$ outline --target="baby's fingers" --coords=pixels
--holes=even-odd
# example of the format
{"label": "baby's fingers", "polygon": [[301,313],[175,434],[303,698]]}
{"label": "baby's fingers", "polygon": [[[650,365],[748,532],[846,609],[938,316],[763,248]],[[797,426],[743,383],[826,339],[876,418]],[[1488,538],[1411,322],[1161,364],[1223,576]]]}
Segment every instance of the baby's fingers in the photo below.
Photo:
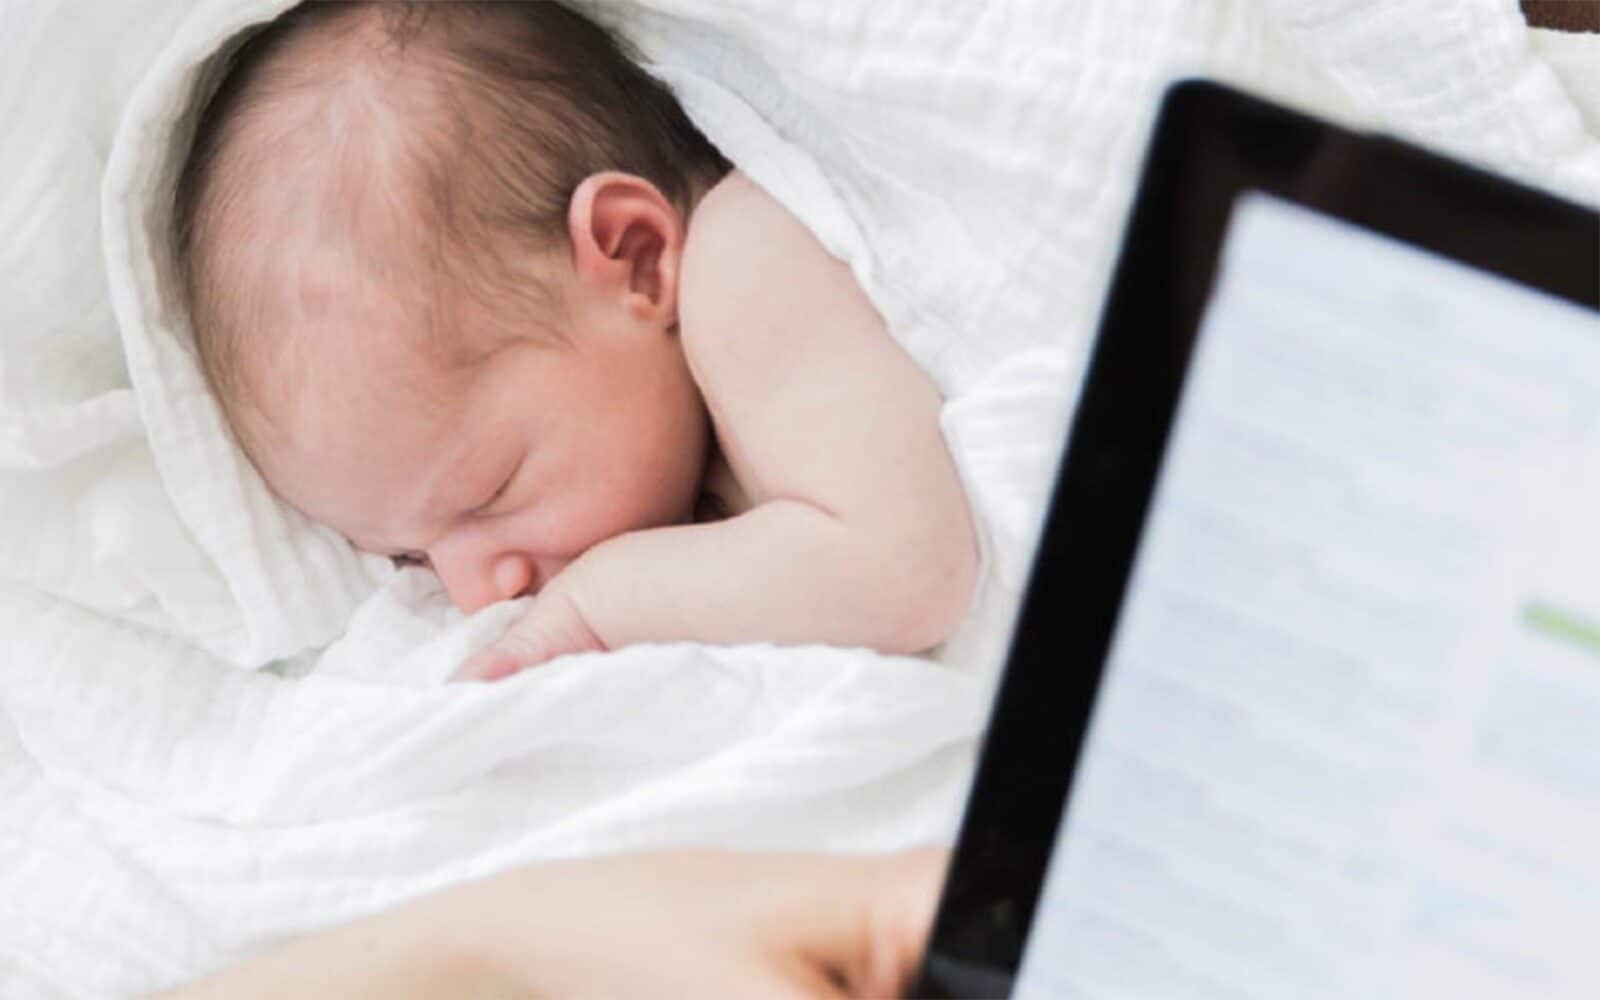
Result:
{"label": "baby's fingers", "polygon": [[521,659],[513,649],[505,647],[502,640],[476,653],[467,659],[450,678],[451,682],[474,681],[496,681],[512,675],[529,666],[535,665],[539,661]]}
{"label": "baby's fingers", "polygon": [[495,681],[565,654],[605,650],[605,644],[588,626],[570,599],[556,590],[541,596],[527,616],[513,625],[502,638],[469,658],[451,679],[458,681]]}

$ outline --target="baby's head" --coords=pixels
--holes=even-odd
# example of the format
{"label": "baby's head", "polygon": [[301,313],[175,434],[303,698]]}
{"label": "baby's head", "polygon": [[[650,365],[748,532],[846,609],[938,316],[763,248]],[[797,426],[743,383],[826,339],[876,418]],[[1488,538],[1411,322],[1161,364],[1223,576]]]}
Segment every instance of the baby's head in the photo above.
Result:
{"label": "baby's head", "polygon": [[604,31],[554,3],[357,4],[312,0],[272,23],[240,48],[220,89],[203,110],[175,200],[175,244],[202,366],[241,444],[274,491],[369,551],[429,560],[464,611],[534,589],[585,548],[624,531],[684,520],[692,512],[709,445],[708,419],[676,338],[677,269],[689,212],[698,196],[728,169],[664,89],[635,66]]}

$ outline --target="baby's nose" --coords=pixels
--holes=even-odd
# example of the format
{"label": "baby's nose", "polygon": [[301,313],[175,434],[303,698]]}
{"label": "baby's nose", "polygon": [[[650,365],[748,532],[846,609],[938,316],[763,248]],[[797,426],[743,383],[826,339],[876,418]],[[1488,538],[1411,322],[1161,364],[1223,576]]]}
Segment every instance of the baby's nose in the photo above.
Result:
{"label": "baby's nose", "polygon": [[430,555],[429,562],[439,577],[451,602],[464,614],[470,615],[497,602],[519,596],[533,588],[536,582],[537,566],[533,559],[525,554],[515,552],[490,554],[455,551],[446,547]]}
{"label": "baby's nose", "polygon": [[439,577],[452,603],[465,614],[470,614],[495,603],[535,592],[544,586],[572,560],[567,557],[536,556],[524,551],[502,551],[496,554],[454,549],[444,546],[429,554],[429,562]]}

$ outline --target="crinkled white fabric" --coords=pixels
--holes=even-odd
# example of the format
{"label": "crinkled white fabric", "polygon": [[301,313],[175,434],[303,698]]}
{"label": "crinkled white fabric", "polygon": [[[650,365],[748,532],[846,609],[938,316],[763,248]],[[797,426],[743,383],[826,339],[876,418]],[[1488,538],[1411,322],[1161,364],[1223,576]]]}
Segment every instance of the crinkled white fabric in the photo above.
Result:
{"label": "crinkled white fabric", "polygon": [[234,449],[194,367],[184,319],[164,283],[165,200],[201,65],[236,29],[275,14],[287,0],[0,0],[0,330],[0,846],[0,992],[8,996],[121,996],[192,976],[279,936],[352,916],[463,878],[529,859],[683,841],[867,849],[949,834],[957,812],[987,689],[1020,584],[1076,379],[1160,87],[1176,75],[1206,72],[1351,123],[1388,128],[1590,202],[1600,201],[1600,148],[1565,86],[1531,47],[1513,0],[1143,0],[991,0],[987,3],[610,0],[590,8],[634,38],[713,140],[847,259],[899,338],[950,394],[943,424],[988,538],[989,587],[941,664],[828,648],[652,646],[569,660],[488,688],[440,685],[455,663],[517,612],[506,605],[462,621],[423,572],[394,572],[277,504]]}
{"label": "crinkled white fabric", "polygon": [[1591,135],[1600,135],[1600,34],[1565,32],[1533,28],[1530,32],[1532,47],[1537,56],[1554,71],[1581,115],[1585,131]]}

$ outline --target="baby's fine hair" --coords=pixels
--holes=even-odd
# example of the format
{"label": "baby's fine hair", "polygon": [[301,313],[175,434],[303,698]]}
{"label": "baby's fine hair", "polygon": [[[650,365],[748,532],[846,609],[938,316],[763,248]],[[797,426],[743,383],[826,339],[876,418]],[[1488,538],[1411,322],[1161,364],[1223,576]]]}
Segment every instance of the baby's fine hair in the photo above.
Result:
{"label": "baby's fine hair", "polygon": [[[643,71],[611,33],[553,0],[426,3],[309,0],[254,32],[229,53],[220,86],[198,111],[193,144],[179,176],[173,207],[173,248],[204,374],[227,410],[250,390],[240,358],[266,347],[244,343],[270,310],[259,251],[247,252],[257,233],[217,231],[251,184],[274,184],[273,170],[322,158],[347,167],[349,190],[320,191],[321,211],[363,198],[387,198],[378,218],[404,218],[393,225],[413,241],[421,275],[409,273],[396,284],[429,286],[428,326],[439,335],[448,324],[444,289],[481,304],[544,294],[537,279],[516,266],[529,253],[565,246],[569,198],[585,176],[615,169],[643,176],[685,212],[695,191],[725,174],[729,164],[691,123],[667,88]],[[364,72],[357,113],[366,130],[356,135],[328,128],[316,94]],[[319,210],[316,206],[283,204],[284,214]],[[367,241],[393,243],[391,229]]]}

